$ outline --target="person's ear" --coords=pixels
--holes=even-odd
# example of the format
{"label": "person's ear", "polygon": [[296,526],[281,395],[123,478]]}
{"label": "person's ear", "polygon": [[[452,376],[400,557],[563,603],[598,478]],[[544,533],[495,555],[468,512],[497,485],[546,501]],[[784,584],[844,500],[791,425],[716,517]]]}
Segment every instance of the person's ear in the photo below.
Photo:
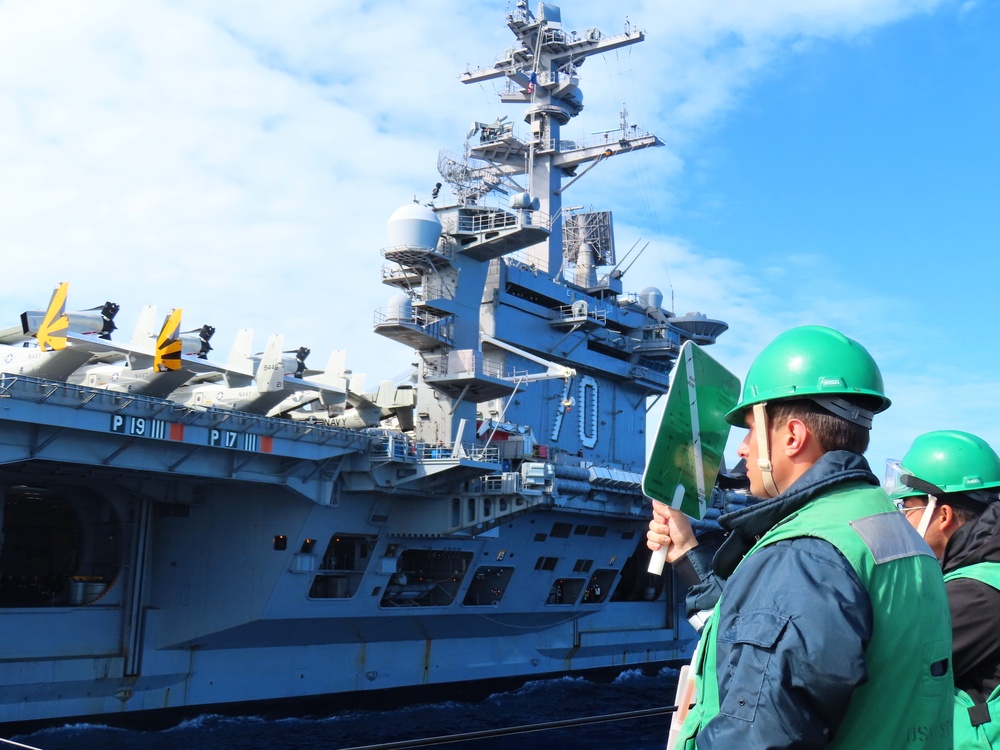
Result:
{"label": "person's ear", "polygon": [[796,456],[801,454],[805,450],[812,440],[812,436],[804,422],[796,418],[790,418],[780,429],[779,444],[788,456]]}
{"label": "person's ear", "polygon": [[938,523],[940,528],[944,531],[956,529],[960,525],[956,514],[952,506],[946,504],[938,505],[939,513],[939,518]]}

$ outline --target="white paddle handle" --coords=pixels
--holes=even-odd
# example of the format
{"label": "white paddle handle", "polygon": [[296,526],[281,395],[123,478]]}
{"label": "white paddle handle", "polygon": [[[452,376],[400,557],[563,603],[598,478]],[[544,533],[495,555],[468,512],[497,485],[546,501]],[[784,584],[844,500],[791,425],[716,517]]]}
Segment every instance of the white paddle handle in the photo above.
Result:
{"label": "white paddle handle", "polygon": [[[647,570],[648,574],[661,575],[663,570],[669,545],[666,545],[657,550],[652,552],[650,561]],[[675,487],[675,491],[671,503],[671,508],[680,509],[685,492],[685,488],[683,484],[679,484]]]}
{"label": "white paddle handle", "polygon": [[664,546],[659,549],[652,552],[649,564],[647,570],[650,574],[661,575],[666,561],[667,547]]}

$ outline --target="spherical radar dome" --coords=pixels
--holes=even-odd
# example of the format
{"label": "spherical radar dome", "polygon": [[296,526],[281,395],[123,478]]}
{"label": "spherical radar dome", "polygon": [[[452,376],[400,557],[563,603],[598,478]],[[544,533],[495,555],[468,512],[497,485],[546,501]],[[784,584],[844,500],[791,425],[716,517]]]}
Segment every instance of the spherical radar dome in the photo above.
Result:
{"label": "spherical radar dome", "polygon": [[663,294],[661,290],[653,286],[649,286],[642,289],[638,295],[639,302],[647,309],[657,309],[661,307],[663,300]]}
{"label": "spherical radar dome", "polygon": [[436,213],[429,207],[415,203],[410,203],[396,210],[387,222],[387,232],[391,246],[396,247],[402,246],[426,248],[431,249],[435,248],[442,231],[442,225]]}
{"label": "spherical radar dome", "polygon": [[389,321],[409,320],[412,318],[412,302],[406,294],[400,294],[392,297],[387,304],[386,316]]}

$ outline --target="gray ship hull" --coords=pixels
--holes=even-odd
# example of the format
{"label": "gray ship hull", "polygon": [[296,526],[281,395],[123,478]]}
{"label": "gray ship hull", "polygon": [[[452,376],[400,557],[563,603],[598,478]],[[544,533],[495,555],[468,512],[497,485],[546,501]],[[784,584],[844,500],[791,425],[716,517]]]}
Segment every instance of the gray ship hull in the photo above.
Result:
{"label": "gray ship hull", "polygon": [[[297,460],[278,483],[254,465],[259,453],[210,445],[214,422],[233,427],[232,413],[179,414],[173,422],[164,402],[21,377],[3,377],[5,406],[0,475],[6,488],[4,558],[13,563],[16,553],[48,561],[50,580],[19,574],[8,564],[0,594],[0,721],[23,722],[379,691],[482,680],[529,679],[568,672],[649,667],[683,658],[690,646],[690,632],[682,638],[668,587],[655,590],[640,565],[621,566],[643,545],[636,521],[592,517],[582,530],[579,514],[553,509],[516,514],[487,534],[420,538],[386,532],[393,494],[368,491],[342,494],[337,502],[319,503],[298,491],[324,478],[302,480],[297,490],[287,488],[310,461]],[[299,441],[312,440],[312,448],[366,463],[382,451],[379,439],[364,439],[365,453],[354,451],[360,436],[345,430],[293,426],[310,436],[274,437],[265,462],[280,461],[285,442],[306,453]],[[615,565],[613,597],[552,599],[554,578],[568,589],[591,578],[562,568],[567,560],[571,567]],[[247,417],[238,439],[251,445],[290,427],[284,420]],[[163,438],[122,434],[113,429],[119,416],[141,420]],[[459,471],[473,459],[431,459]],[[179,422],[189,443],[168,439]],[[571,530],[566,537],[548,537],[560,523]],[[386,463],[399,469],[416,465],[415,459]],[[166,470],[183,459],[184,475]]]}

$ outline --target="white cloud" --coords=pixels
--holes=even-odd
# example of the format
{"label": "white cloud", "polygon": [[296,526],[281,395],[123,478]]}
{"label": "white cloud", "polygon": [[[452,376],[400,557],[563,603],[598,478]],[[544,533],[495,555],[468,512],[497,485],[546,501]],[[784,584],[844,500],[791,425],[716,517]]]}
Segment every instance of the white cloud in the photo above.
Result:
{"label": "white cloud", "polygon": [[[0,280],[8,318],[44,303],[57,280],[71,280],[71,306],[88,307],[109,298],[123,303],[122,326],[127,329],[144,303],[185,307],[186,327],[215,323],[221,351],[243,325],[311,346],[320,362],[332,347],[348,349],[348,364],[374,379],[394,375],[408,363],[410,354],[371,333],[371,313],[393,293],[379,284],[385,220],[399,204],[431,190],[438,148],[458,151],[468,123],[507,114],[520,126],[520,114],[499,104],[490,84],[463,87],[456,78],[465,68],[489,66],[514,40],[503,24],[506,2],[299,2],[32,2],[16,0],[0,5],[0,230],[6,272]],[[688,190],[707,156],[714,126],[751,96],[754,84],[815,44],[863,38],[877,28],[946,5],[936,0],[819,0],[810,3],[680,0],[619,5],[589,1],[563,4],[564,25],[619,33],[628,22],[648,31],[648,42],[587,61],[581,71],[588,120],[565,129],[573,137],[617,125],[623,102],[630,120],[663,136],[668,147],[601,166],[566,199],[614,208],[620,254],[636,241],[652,243],[628,279],[669,279],[678,312],[698,309],[733,326],[716,351],[740,375],[762,346],[784,327],[823,321],[861,339],[874,320],[906,337],[921,308],[871,296],[857,300],[833,262],[808,254],[776,259],[758,248],[730,258],[726,248],[697,248],[669,233],[678,190]],[[899,387],[899,412],[916,410],[950,373],[933,373]],[[885,351],[892,372],[919,367],[914,351]],[[894,423],[893,434],[916,427],[911,418]],[[701,204],[710,211],[726,199],[716,194]],[[983,393],[980,383],[967,396]]]}

